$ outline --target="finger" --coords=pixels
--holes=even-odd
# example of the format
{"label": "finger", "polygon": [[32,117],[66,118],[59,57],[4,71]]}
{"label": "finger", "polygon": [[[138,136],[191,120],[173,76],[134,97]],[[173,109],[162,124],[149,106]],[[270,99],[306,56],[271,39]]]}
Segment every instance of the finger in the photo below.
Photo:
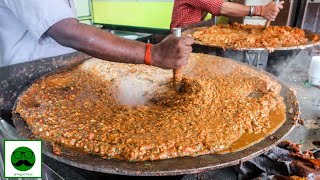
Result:
{"label": "finger", "polygon": [[175,64],[173,68],[174,69],[178,69],[182,67],[185,63],[184,61],[186,60],[181,60]]}
{"label": "finger", "polygon": [[192,35],[193,34],[182,34],[182,38],[192,38],[193,40]]}
{"label": "finger", "polygon": [[276,13],[271,14],[275,17],[279,14],[277,13]]}
{"label": "finger", "polygon": [[192,37],[186,36],[182,38],[184,38],[185,45],[191,46],[190,45],[194,44],[194,39]]}
{"label": "finger", "polygon": [[183,57],[188,60],[190,57],[191,56],[191,52],[187,53],[185,53]]}
{"label": "finger", "polygon": [[192,37],[192,35],[190,34],[182,34],[182,37]]}
{"label": "finger", "polygon": [[278,9],[277,7],[274,11],[274,12],[279,13],[280,11],[279,7]]}
{"label": "finger", "polygon": [[275,18],[273,18],[275,17],[270,15],[267,19],[271,21],[274,21]]}
{"label": "finger", "polygon": [[270,18],[271,21],[274,21],[276,17],[276,15],[271,15]]}
{"label": "finger", "polygon": [[192,51],[193,50],[191,46],[186,46],[185,50],[185,54],[190,54]]}
{"label": "finger", "polygon": [[186,57],[187,63],[186,61],[186,65],[188,63],[191,56],[191,54],[188,54]]}
{"label": "finger", "polygon": [[188,64],[188,60],[190,56],[185,56],[187,57],[183,57],[185,58],[181,61],[180,62],[178,66],[180,66],[177,68],[179,68]]}
{"label": "finger", "polygon": [[282,5],[286,2],[284,1],[282,1],[278,3],[278,5]]}
{"label": "finger", "polygon": [[278,6],[279,9],[283,9],[284,8],[283,5],[278,5]]}

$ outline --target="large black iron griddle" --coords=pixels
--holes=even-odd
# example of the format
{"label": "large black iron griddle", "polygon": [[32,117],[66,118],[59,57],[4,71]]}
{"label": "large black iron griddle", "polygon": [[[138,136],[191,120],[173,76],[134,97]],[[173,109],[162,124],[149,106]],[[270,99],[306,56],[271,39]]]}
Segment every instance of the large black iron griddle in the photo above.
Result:
{"label": "large black iron griddle", "polygon": [[[260,142],[244,150],[238,152],[220,155],[206,155],[195,157],[185,157],[156,161],[134,162],[123,161],[112,159],[103,159],[97,156],[86,154],[72,150],[62,148],[62,155],[54,155],[50,142],[43,141],[43,153],[48,156],[56,160],[82,169],[112,174],[147,176],[159,176],[176,175],[198,173],[206,170],[210,170],[235,165],[260,155],[279,143],[288,133],[292,131],[295,125],[293,120],[297,115],[299,111],[299,105],[295,95],[286,84],[278,80],[272,75],[266,72],[250,66],[249,67],[263,74],[268,76],[272,79],[279,82],[282,86],[281,95],[284,99],[286,106],[286,116],[287,118],[284,124],[274,133]],[[19,114],[13,113],[13,120],[16,128],[22,137],[29,139],[34,138],[25,121],[21,118]],[[42,77],[46,77],[63,71],[71,67],[67,67],[52,72]],[[234,61],[240,65],[249,66],[243,63]],[[215,56],[205,55],[209,58],[216,58]],[[233,60],[225,59],[227,61],[231,61]],[[17,103],[20,98],[18,98],[16,102]]]}

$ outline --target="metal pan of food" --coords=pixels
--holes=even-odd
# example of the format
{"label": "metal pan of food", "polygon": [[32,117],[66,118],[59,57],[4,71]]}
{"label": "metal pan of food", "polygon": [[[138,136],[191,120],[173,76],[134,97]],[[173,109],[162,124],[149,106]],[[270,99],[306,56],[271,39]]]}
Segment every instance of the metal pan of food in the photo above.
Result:
{"label": "metal pan of food", "polygon": [[320,44],[320,38],[319,34],[305,30],[303,30],[286,26],[271,26],[267,29],[263,31],[263,26],[255,25],[246,25],[234,23],[235,24],[197,27],[190,29],[184,31],[183,34],[189,36],[193,37],[195,40],[195,44],[211,47],[236,50],[241,51],[245,51],[249,50],[254,51],[264,51],[266,50],[270,52],[276,51],[287,50],[291,50],[304,49],[310,47],[316,46]]}
{"label": "metal pan of food", "polygon": [[[61,69],[50,73],[37,80],[20,95],[13,110],[13,118],[14,124],[22,137],[29,139],[43,139],[43,153],[56,160],[82,169],[112,174],[148,176],[159,176],[189,174],[235,165],[264,153],[281,141],[286,135],[292,131],[299,114],[299,105],[294,92],[285,84],[269,73],[236,61],[204,54],[192,54],[188,65],[184,68],[182,73],[185,78],[194,78],[197,84],[189,89],[185,87],[186,96],[178,94],[177,97],[189,98],[194,94],[201,94],[192,100],[198,105],[184,106],[187,110],[180,109],[181,114],[174,112],[170,114],[173,118],[168,120],[171,116],[165,116],[167,110],[173,111],[176,107],[170,103],[179,104],[177,100],[165,105],[163,109],[151,109],[160,113],[153,116],[146,121],[148,114],[144,114],[147,107],[133,109],[126,106],[116,106],[111,102],[113,109],[108,104],[108,96],[104,97],[100,88],[88,86],[88,82],[94,84],[98,83],[107,88],[119,87],[108,84],[123,80],[125,86],[136,80],[135,88],[139,86],[148,89],[152,89],[153,84],[160,83],[162,87],[168,81],[172,80],[172,71],[165,70],[143,65],[132,65],[112,63],[94,59],[89,60],[74,68]],[[226,93],[222,96],[224,107],[216,114],[210,114],[212,108],[218,108],[220,102],[210,102],[219,99],[212,93],[218,91],[225,92],[228,87],[230,92],[239,93],[247,93],[240,88],[245,87],[263,88],[268,87],[263,84],[267,78],[271,84],[276,84],[264,92],[259,91],[245,95],[251,103],[255,103],[262,107],[267,106],[267,99],[273,102],[276,98],[274,94],[262,102],[261,97],[276,90],[283,105],[283,116],[275,113],[273,117],[268,114],[258,115],[262,119],[267,120],[269,124],[265,126],[257,126],[261,131],[255,134],[249,130],[243,131],[240,138],[232,142],[227,140],[237,135],[240,131],[233,131],[229,128],[238,122],[225,118],[232,112],[237,112],[241,122],[250,116],[250,103],[244,103],[231,106],[231,101],[237,97]],[[124,157],[111,154],[107,158],[102,146],[95,150],[95,146],[102,143],[95,140],[101,130],[102,134],[109,137],[114,131],[113,127],[123,135],[128,134],[132,137],[126,140],[121,144],[127,148],[136,141],[135,137],[142,141],[148,139],[160,141],[171,141],[179,137],[187,145],[176,149],[183,154],[175,153],[170,155],[168,151],[160,156],[155,156],[159,152],[144,151],[147,147],[137,149],[152,155],[139,156],[134,153],[124,153]],[[222,139],[227,139],[224,143],[229,144],[228,147],[211,146],[215,151],[200,151],[196,153],[190,151],[187,147],[200,139],[219,132],[226,134]],[[78,86],[71,87],[62,85],[69,78],[88,91],[89,95],[81,93],[74,97],[71,92],[77,90]],[[121,108],[106,121],[110,123],[104,123],[99,114],[106,105],[111,113]],[[77,106],[65,105],[64,102],[72,102],[72,97],[81,99],[79,106],[84,112],[77,117]],[[39,100],[49,98],[55,98],[55,93],[69,97],[65,101],[51,100],[45,105]],[[206,108],[192,118],[184,114],[200,107]],[[88,136],[82,140],[71,140],[64,137],[79,136],[78,132],[82,136]],[[54,109],[59,106],[59,111],[50,112],[45,116],[44,108]],[[173,134],[169,131],[184,132],[196,133],[196,137],[187,136],[189,133]],[[152,129],[165,122],[169,123],[162,129]],[[89,143],[80,151],[77,145],[82,146],[80,141]],[[247,87],[245,79],[250,79],[254,83]],[[96,97],[89,93],[97,90],[100,97]],[[215,83],[222,83],[220,87],[210,84],[213,78]],[[145,77],[150,84],[139,84]],[[164,98],[170,98],[160,102],[170,101],[171,94],[167,94]],[[110,141],[108,145],[118,145],[116,141]],[[189,130],[184,128],[185,121],[190,126]],[[231,123],[230,127],[224,126],[224,122]],[[231,82],[227,82],[222,78],[231,78]],[[46,87],[43,82],[55,85]],[[81,75],[90,73],[87,79]],[[130,93],[136,90],[130,86]],[[49,94],[42,94],[45,88]],[[208,120],[205,116],[212,117],[212,121]],[[121,116],[121,113],[129,113],[125,116]],[[30,122],[31,115],[35,121]],[[142,99],[134,99],[134,103]],[[121,101],[122,96],[116,96]],[[258,119],[248,125],[258,122]],[[71,74],[75,72],[80,72],[80,74]],[[122,92],[116,89],[117,94]],[[134,117],[139,117],[133,122]],[[253,109],[252,112],[260,112]],[[100,100],[105,103],[99,104]],[[161,99],[162,96],[155,96]],[[184,153],[189,153],[190,157]]]}

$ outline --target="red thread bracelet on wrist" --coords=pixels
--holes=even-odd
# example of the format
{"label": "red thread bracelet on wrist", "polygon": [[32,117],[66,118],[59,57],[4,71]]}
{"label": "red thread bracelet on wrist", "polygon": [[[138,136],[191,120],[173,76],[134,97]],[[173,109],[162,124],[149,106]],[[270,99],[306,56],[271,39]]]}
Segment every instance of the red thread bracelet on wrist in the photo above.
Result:
{"label": "red thread bracelet on wrist", "polygon": [[144,58],[146,66],[147,65],[151,65],[151,50],[152,44],[148,43],[146,46],[145,57]]}

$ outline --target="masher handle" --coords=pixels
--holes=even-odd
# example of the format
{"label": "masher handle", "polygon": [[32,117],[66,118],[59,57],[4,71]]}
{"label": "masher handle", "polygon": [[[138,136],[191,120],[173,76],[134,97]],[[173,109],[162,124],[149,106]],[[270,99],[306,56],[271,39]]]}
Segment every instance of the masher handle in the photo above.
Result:
{"label": "masher handle", "polygon": [[[264,29],[267,29],[270,25],[271,21],[269,20],[267,20],[265,24]],[[277,5],[279,2],[279,0],[274,0],[274,1]]]}

